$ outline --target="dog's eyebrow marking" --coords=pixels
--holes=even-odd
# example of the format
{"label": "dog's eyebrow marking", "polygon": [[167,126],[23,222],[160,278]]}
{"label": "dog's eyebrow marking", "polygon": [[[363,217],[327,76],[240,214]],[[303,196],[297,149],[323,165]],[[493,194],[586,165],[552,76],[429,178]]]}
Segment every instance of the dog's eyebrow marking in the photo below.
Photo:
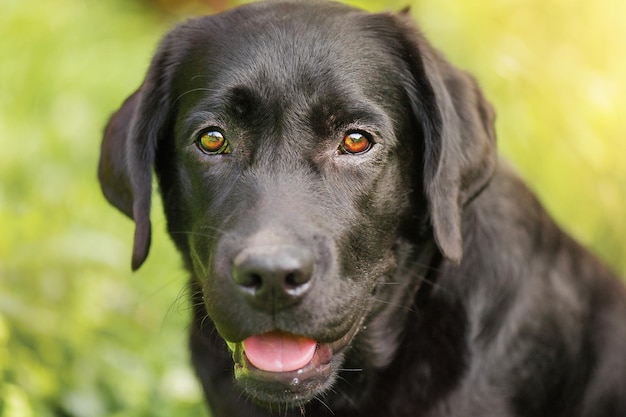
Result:
{"label": "dog's eyebrow marking", "polygon": [[246,118],[260,101],[255,93],[246,86],[235,86],[225,95],[228,102],[228,106],[230,107],[234,114],[241,118]]}
{"label": "dog's eyebrow marking", "polygon": [[215,113],[208,111],[193,111],[185,120],[182,126],[182,135],[186,138],[192,137],[196,133],[200,130],[211,126],[216,125],[219,127],[223,124],[221,120]]}
{"label": "dog's eyebrow marking", "polygon": [[325,101],[312,106],[309,115],[309,119],[313,130],[317,135],[325,137],[338,135],[342,135],[347,131],[352,129],[363,130],[373,133],[382,138],[389,137],[393,131],[393,123],[387,114],[375,105],[364,100],[354,105],[342,105],[341,100],[323,100]]}

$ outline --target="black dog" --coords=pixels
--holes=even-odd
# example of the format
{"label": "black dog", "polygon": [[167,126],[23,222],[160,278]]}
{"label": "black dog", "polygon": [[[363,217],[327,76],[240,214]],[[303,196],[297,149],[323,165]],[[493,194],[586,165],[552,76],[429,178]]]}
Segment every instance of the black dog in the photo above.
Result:
{"label": "black dog", "polygon": [[214,416],[262,416],[267,414],[326,416],[537,416],[626,417],[626,295],[617,278],[556,226],[524,184],[497,158],[492,110],[469,75],[451,66],[420,34],[405,15],[370,14],[334,3],[274,2],[245,6],[223,14],[184,22],[163,39],[142,85],[111,118],[104,137],[99,175],[107,199],[136,222],[132,267],[136,269],[145,261],[150,242],[151,169],[156,170],[170,233],[188,268],[194,313],[191,338],[192,359]]}

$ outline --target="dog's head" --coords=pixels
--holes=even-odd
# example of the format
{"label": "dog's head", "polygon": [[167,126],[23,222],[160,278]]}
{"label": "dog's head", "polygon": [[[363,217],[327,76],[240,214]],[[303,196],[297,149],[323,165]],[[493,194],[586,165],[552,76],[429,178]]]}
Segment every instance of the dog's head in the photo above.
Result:
{"label": "dog's head", "polygon": [[157,172],[169,231],[203,295],[206,311],[233,353],[236,377],[246,391],[261,402],[301,403],[329,388],[346,359],[363,368],[386,365],[392,358],[407,307],[420,284],[420,266],[427,266],[434,249],[455,263],[462,257],[461,210],[489,181],[496,162],[492,112],[471,77],[453,68],[427,44],[405,15],[370,14],[336,4],[300,2],[248,5],[217,16],[188,21],[171,31],[161,43],[142,85],[110,120],[105,133],[99,170],[103,190],[108,200],[136,222],[132,265],[135,270],[145,261],[150,242],[151,169]]}

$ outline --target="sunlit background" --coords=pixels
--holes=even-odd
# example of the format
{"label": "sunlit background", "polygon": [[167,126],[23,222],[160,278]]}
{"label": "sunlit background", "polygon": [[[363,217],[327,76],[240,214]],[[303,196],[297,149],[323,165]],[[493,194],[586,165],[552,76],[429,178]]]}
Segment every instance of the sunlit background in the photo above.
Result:
{"label": "sunlit background", "polygon": [[[154,204],[154,244],[148,262],[137,274],[130,274],[132,223],[108,205],[101,196],[95,173],[102,130],[108,116],[140,84],[157,42],[164,31],[187,16],[214,12],[236,4],[230,1],[120,0],[2,0],[0,7],[0,417],[208,416],[189,365],[186,345],[189,311],[185,293],[186,276],[166,234],[159,201]],[[453,63],[475,74],[498,114],[497,127],[500,147],[562,225],[621,274],[626,277],[626,4],[625,0],[487,0],[471,2],[458,0],[350,1],[372,11],[398,10],[411,3],[412,12],[429,38]]]}

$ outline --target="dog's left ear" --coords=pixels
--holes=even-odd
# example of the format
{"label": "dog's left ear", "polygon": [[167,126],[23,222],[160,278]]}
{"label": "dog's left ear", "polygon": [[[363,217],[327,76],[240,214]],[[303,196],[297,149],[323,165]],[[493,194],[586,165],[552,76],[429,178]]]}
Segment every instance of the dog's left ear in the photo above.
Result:
{"label": "dog's left ear", "polygon": [[152,62],[142,86],[126,100],[118,111],[111,116],[104,133],[98,170],[98,176],[103,193],[109,202],[135,221],[135,229],[132,260],[132,269],[137,270],[147,258],[151,239],[150,211],[152,186],[152,170],[159,141],[163,135],[170,111],[169,88],[172,68],[167,38],[165,38]]}
{"label": "dog's left ear", "polygon": [[429,211],[435,240],[442,254],[448,259],[458,263],[461,259],[463,250],[462,223],[462,209],[487,185],[494,174],[497,162],[496,141],[494,122],[495,114],[491,106],[484,98],[474,78],[453,66],[434,49],[416,29],[406,12],[392,17],[401,34],[400,41],[404,59],[407,63],[412,76],[412,83],[406,86],[415,116],[422,127],[424,145],[424,187],[429,206]]}

